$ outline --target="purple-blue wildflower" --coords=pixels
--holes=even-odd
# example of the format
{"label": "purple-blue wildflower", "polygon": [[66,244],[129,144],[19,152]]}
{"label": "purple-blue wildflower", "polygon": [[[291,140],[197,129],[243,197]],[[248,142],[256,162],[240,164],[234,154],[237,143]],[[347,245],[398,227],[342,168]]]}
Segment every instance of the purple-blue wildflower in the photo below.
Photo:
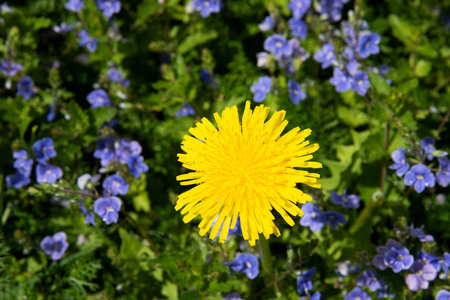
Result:
{"label": "purple-blue wildflower", "polygon": [[218,82],[218,80],[212,76],[212,74],[208,71],[204,69],[201,69],[200,72],[200,77],[202,81],[212,86],[216,89],[219,87]]}
{"label": "purple-blue wildflower", "polygon": [[277,59],[282,59],[282,57],[288,57],[292,55],[293,51],[292,45],[287,41],[285,37],[279,34],[273,34],[265,39],[264,44],[264,49],[267,51],[272,52]]}
{"label": "purple-blue wildflower", "polygon": [[333,71],[333,76],[334,77],[330,78],[330,82],[334,87],[335,85],[335,90],[338,92],[346,92],[351,89],[352,83],[352,78],[347,73],[343,71],[339,68],[335,67]]}
{"label": "purple-blue wildflower", "polygon": [[269,94],[271,90],[272,78],[266,75],[261,77],[260,77],[257,82],[253,84],[250,88],[251,92],[254,94],[253,99],[256,102],[261,102],[266,99],[268,92]]}
{"label": "purple-blue wildflower", "polygon": [[74,12],[77,12],[81,10],[83,8],[84,4],[82,0],[68,0],[70,1],[66,2],[65,7],[67,10]]}
{"label": "purple-blue wildflower", "polygon": [[395,273],[399,273],[400,271],[409,269],[414,262],[414,257],[410,254],[408,249],[393,239],[389,239],[386,246],[381,246],[377,247],[378,255],[374,256],[372,263],[379,269],[384,270],[388,268],[388,267],[392,268]]}
{"label": "purple-blue wildflower", "polygon": [[438,158],[439,164],[439,171],[436,175],[436,179],[439,184],[444,187],[448,186],[450,182],[450,160],[446,157],[440,157]]}
{"label": "purple-blue wildflower", "polygon": [[306,93],[302,90],[302,86],[298,83],[293,80],[290,79],[288,82],[288,86],[289,96],[291,100],[294,105],[299,105],[301,101],[307,98],[307,97]]}
{"label": "purple-blue wildflower", "polygon": [[103,182],[102,186],[104,190],[104,195],[107,196],[113,195],[115,196],[121,194],[119,195],[124,195],[128,192],[129,186],[123,178],[118,174],[114,174],[106,178]]}
{"label": "purple-blue wildflower", "polygon": [[255,255],[251,254],[237,254],[237,255],[234,260],[228,263],[225,263],[225,266],[228,266],[230,270],[231,275],[234,275],[234,272],[243,273],[245,273],[248,278],[252,280],[253,279],[254,279],[258,276],[259,272],[259,263],[258,259]]}
{"label": "purple-blue wildflower", "polygon": [[310,7],[311,5],[311,0],[291,0],[288,5],[288,7],[292,12],[293,17],[297,19],[301,19]]}
{"label": "purple-blue wildflower", "polygon": [[59,26],[57,25],[53,26],[52,28],[55,33],[66,33],[70,31],[74,28],[74,24],[67,24],[64,22],[62,22]]}
{"label": "purple-blue wildflower", "polygon": [[313,204],[309,202],[305,203],[301,208],[304,213],[300,220],[300,225],[305,227],[309,227],[311,231],[315,232],[320,231],[326,222],[326,219],[322,211],[318,207]]}
{"label": "purple-blue wildflower", "polygon": [[367,89],[371,86],[369,80],[367,73],[364,71],[357,71],[353,77],[352,83],[352,87],[354,91],[356,91],[359,95],[363,96],[367,94]]}
{"label": "purple-blue wildflower", "polygon": [[344,297],[344,300],[369,300],[373,299],[368,295],[368,293],[358,287],[356,287],[348,294]]}
{"label": "purple-blue wildflower", "polygon": [[348,195],[347,194],[345,189],[342,195],[340,195],[335,192],[331,192],[330,195],[330,200],[335,204],[343,206],[345,208],[359,208],[360,201],[360,197],[354,194]]}
{"label": "purple-blue wildflower", "polygon": [[15,160],[13,164],[13,167],[18,170],[26,174],[27,174],[31,173],[33,162],[33,160],[28,156],[28,152],[25,150],[21,150],[19,151],[13,152],[13,157]]}
{"label": "purple-blue wildflower", "polygon": [[357,277],[356,282],[357,286],[361,287],[366,286],[370,289],[369,290],[373,292],[378,290],[382,288],[382,282],[378,277],[378,275],[375,270],[371,269],[364,271],[362,274]]}
{"label": "purple-blue wildflower", "polygon": [[307,27],[306,23],[301,20],[293,18],[292,18],[288,20],[288,23],[291,30],[291,35],[297,37],[298,37],[302,40],[306,39],[307,37]]}
{"label": "purple-blue wildflower", "polygon": [[343,8],[344,4],[348,2],[348,0],[321,0],[319,4],[319,11],[321,15],[321,18],[328,19],[333,22],[336,22],[340,20],[342,16],[341,12]]}
{"label": "purple-blue wildflower", "polygon": [[101,107],[110,106],[111,104],[109,97],[105,90],[101,89],[95,89],[88,94],[86,98],[89,103],[91,104],[91,108],[96,108]]}
{"label": "purple-blue wildflower", "polygon": [[53,121],[56,116],[56,105],[57,105],[56,101],[54,101],[50,104],[49,109],[49,111],[47,115],[47,122],[49,122]]}
{"label": "purple-blue wildflower", "polygon": [[302,292],[308,293],[313,287],[313,278],[316,272],[316,268],[314,267],[312,268],[311,268],[306,271],[302,272],[301,277],[300,275],[297,279],[297,291],[300,296],[304,293]]}
{"label": "purple-blue wildflower", "polygon": [[412,266],[410,271],[413,273],[407,276],[405,281],[408,287],[411,291],[416,291],[420,289],[428,289],[429,285],[429,281],[431,281],[435,279],[437,275],[437,271],[435,269],[431,264],[427,264],[421,260],[416,260]]}
{"label": "purple-blue wildflower", "polygon": [[389,286],[382,282],[382,287],[377,293],[377,297],[378,299],[389,298],[389,299],[392,298],[392,299],[395,298],[395,295],[389,292]]}
{"label": "purple-blue wildflower", "polygon": [[447,274],[449,273],[450,263],[450,254],[446,252],[446,253],[443,254],[442,260],[439,260],[442,262],[442,266],[444,270],[445,274]]}
{"label": "purple-blue wildflower", "polygon": [[107,76],[111,82],[116,82],[118,83],[122,81],[123,79],[123,73],[116,68],[114,67],[112,67],[108,70],[107,75]]}
{"label": "purple-blue wildflower", "polygon": [[367,58],[372,54],[378,54],[380,51],[378,44],[380,43],[381,39],[380,35],[376,33],[366,32],[361,32],[359,36],[357,51],[362,58]]}
{"label": "purple-blue wildflower", "polygon": [[47,236],[41,241],[40,246],[41,248],[45,253],[46,254],[50,256],[52,260],[57,260],[61,259],[67,249],[68,249],[69,245],[66,234],[61,231],[56,233],[52,236]]}
{"label": "purple-blue wildflower", "polygon": [[436,140],[432,137],[430,137],[428,136],[421,140],[421,147],[425,152],[426,156],[428,160],[433,160],[434,157],[433,152],[436,150],[435,147]]}
{"label": "purple-blue wildflower", "polygon": [[37,183],[42,184],[48,183],[50,184],[54,184],[59,179],[63,176],[63,172],[61,168],[48,164],[38,164],[36,168],[36,179]]}
{"label": "purple-blue wildflower", "polygon": [[88,51],[90,52],[94,52],[97,48],[98,39],[90,37],[88,33],[85,29],[83,29],[79,32],[78,36],[80,40],[79,39],[78,45],[81,46],[85,46]]}
{"label": "purple-blue wildflower", "polygon": [[443,258],[440,258],[432,255],[428,253],[423,250],[420,250],[417,256],[417,259],[422,261],[426,264],[430,264],[435,268],[436,272],[439,272],[441,269],[441,265],[443,261]]}
{"label": "purple-blue wildflower", "polygon": [[97,0],[96,2],[98,9],[102,11],[103,15],[108,19],[114,14],[119,13],[121,8],[121,4],[120,1],[116,0]]}
{"label": "purple-blue wildflower", "polygon": [[104,137],[106,138],[101,138],[97,141],[96,145],[96,149],[94,152],[93,156],[101,160],[100,164],[101,162],[102,167],[106,167],[116,158],[115,153],[114,139],[111,137]]}
{"label": "purple-blue wildflower", "polygon": [[91,212],[87,212],[86,208],[83,202],[81,202],[83,201],[79,202],[79,206],[82,212],[82,216],[83,214],[85,216],[85,220],[84,223],[86,224],[90,224],[94,226],[95,226],[95,218],[93,213]]}
{"label": "purple-blue wildflower", "polygon": [[450,298],[450,291],[444,290],[440,290],[436,295],[436,296],[435,300],[449,300]]}
{"label": "purple-blue wildflower", "polygon": [[17,170],[14,174],[8,175],[5,178],[5,179],[7,186],[17,189],[24,186],[29,184],[31,182],[30,178],[30,174]]}
{"label": "purple-blue wildflower", "polygon": [[360,271],[361,270],[361,266],[360,264],[356,264],[348,260],[336,264],[337,270],[336,268],[335,273],[339,276],[346,277],[350,274],[356,273]]}
{"label": "purple-blue wildflower", "polygon": [[31,77],[29,76],[22,76],[17,83],[17,91],[16,95],[18,95],[22,96],[25,100],[29,100],[31,96],[35,94],[34,87],[34,83]]}
{"label": "purple-blue wildflower", "polygon": [[131,141],[125,139],[121,139],[120,141],[119,139],[119,145],[116,151],[116,156],[119,162],[123,164],[127,164],[128,161],[131,156],[136,156],[141,154],[142,150],[142,148],[139,142],[133,140]]}
{"label": "purple-blue wildflower", "polygon": [[395,164],[389,166],[389,169],[394,170],[396,170],[396,174],[400,177],[406,174],[406,173],[409,169],[410,165],[409,164],[406,160],[405,154],[406,152],[404,148],[401,147],[394,151],[393,151],[391,156]]}
{"label": "purple-blue wildflower", "polygon": [[118,219],[118,212],[120,211],[121,207],[121,202],[119,198],[112,196],[113,197],[103,198],[98,198],[94,203],[94,212],[108,225],[112,223],[117,223]]}
{"label": "purple-blue wildflower", "polygon": [[183,116],[187,116],[191,115],[195,116],[195,110],[188,104],[184,104],[183,107],[182,107],[176,112],[175,117],[177,119],[178,119]]}
{"label": "purple-blue wildflower", "polygon": [[144,160],[143,156],[138,155],[136,156],[130,156],[128,159],[127,163],[129,170],[130,174],[136,178],[139,178],[143,172],[147,172],[149,169],[148,165],[143,162]]}
{"label": "purple-blue wildflower", "polygon": [[410,234],[411,236],[419,238],[420,241],[423,242],[427,242],[434,241],[434,237],[430,235],[426,235],[423,230],[424,226],[423,226],[419,228],[414,228],[414,224],[412,224],[410,228]]}
{"label": "purple-blue wildflower", "polygon": [[334,53],[334,49],[335,49],[334,45],[329,43],[327,43],[322,46],[322,48],[315,52],[314,56],[313,56],[316,61],[322,63],[322,69],[328,68],[335,61],[336,57]]}
{"label": "purple-blue wildflower", "polygon": [[53,138],[46,137],[36,141],[33,145],[33,149],[35,154],[35,159],[40,163],[46,163],[47,160],[57,155],[56,151],[54,148],[54,143],[52,139]]}
{"label": "purple-blue wildflower", "polygon": [[193,0],[192,5],[194,10],[200,12],[200,14],[203,18],[207,18],[208,17],[213,13],[219,13],[221,8],[221,1],[219,0]]}
{"label": "purple-blue wildflower", "polygon": [[261,22],[258,26],[261,31],[266,32],[270,30],[274,27],[275,24],[273,18],[269,15],[267,16],[266,16],[262,23]]}
{"label": "purple-blue wildflower", "polygon": [[326,221],[331,227],[332,229],[336,229],[339,225],[340,224],[345,224],[347,220],[343,214],[333,211],[330,210],[323,213],[323,215]]}
{"label": "purple-blue wildflower", "polygon": [[430,171],[428,167],[422,164],[417,164],[410,169],[406,174],[404,178],[404,183],[408,186],[413,186],[414,184],[414,189],[419,193],[423,192],[427,186],[431,188],[435,186],[436,180],[434,174]]}
{"label": "purple-blue wildflower", "polygon": [[23,70],[23,68],[21,64],[15,63],[10,59],[8,59],[0,61],[0,72],[2,72],[5,76],[10,77],[14,76],[17,73]]}
{"label": "purple-blue wildflower", "polygon": [[241,298],[240,294],[236,292],[235,293],[231,293],[225,296],[222,300],[243,300],[245,299]]}

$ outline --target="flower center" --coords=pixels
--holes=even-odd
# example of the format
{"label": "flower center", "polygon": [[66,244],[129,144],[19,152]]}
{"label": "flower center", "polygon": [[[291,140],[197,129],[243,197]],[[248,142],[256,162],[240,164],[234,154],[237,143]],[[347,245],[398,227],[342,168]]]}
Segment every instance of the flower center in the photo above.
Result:
{"label": "flower center", "polygon": [[417,175],[416,178],[419,180],[421,180],[425,178],[421,175]]}
{"label": "flower center", "polygon": [[398,254],[397,258],[398,260],[402,260],[405,258],[400,254]]}
{"label": "flower center", "polygon": [[111,206],[107,206],[106,211],[109,212],[114,212],[115,211]]}

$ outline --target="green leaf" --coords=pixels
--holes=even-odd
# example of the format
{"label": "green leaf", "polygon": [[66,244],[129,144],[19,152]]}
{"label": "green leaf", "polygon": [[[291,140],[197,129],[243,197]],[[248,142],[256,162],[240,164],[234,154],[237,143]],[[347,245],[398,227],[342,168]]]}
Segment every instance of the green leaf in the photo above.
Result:
{"label": "green leaf", "polygon": [[373,72],[368,72],[369,78],[371,83],[375,89],[375,91],[381,95],[388,95],[390,91],[390,87],[389,85],[384,78],[382,78],[379,74],[371,73]]}
{"label": "green leaf", "polygon": [[104,123],[108,122],[115,117],[116,113],[117,112],[115,108],[109,107],[98,107],[100,108],[91,109],[87,112],[89,113],[91,118],[94,122],[94,124],[96,128],[100,128]]}
{"label": "green leaf", "polygon": [[172,282],[168,281],[166,281],[162,288],[161,294],[167,297],[167,299],[172,300],[178,300],[178,288],[176,284]]}
{"label": "green leaf", "polygon": [[216,30],[210,30],[212,31],[204,32],[197,32],[190,35],[178,45],[178,53],[180,54],[184,54],[188,52],[198,46],[204,44],[209,41],[213,39],[217,38],[218,34]]}
{"label": "green leaf", "polygon": [[157,14],[159,9],[162,9],[163,6],[157,1],[151,0],[145,0],[139,4],[137,8],[137,15],[135,23],[137,26],[141,25],[151,16]]}
{"label": "green leaf", "polygon": [[419,77],[424,77],[428,75],[432,68],[432,66],[431,62],[424,60],[419,60],[416,65],[414,71],[415,74]]}
{"label": "green leaf", "polygon": [[419,82],[417,78],[410,80],[402,84],[398,87],[397,88],[397,92],[399,93],[406,94],[408,93],[417,87]]}
{"label": "green leaf", "polygon": [[69,104],[70,120],[70,127],[75,133],[76,134],[80,134],[86,131],[89,126],[89,120],[88,116],[83,110],[75,101],[71,101]]}
{"label": "green leaf", "polygon": [[368,116],[363,112],[360,110],[353,107],[349,108],[345,106],[339,106],[337,110],[337,113],[342,122],[352,127],[357,127],[366,124],[369,120]]}
{"label": "green leaf", "polygon": [[408,46],[412,46],[412,43],[417,40],[420,30],[411,25],[405,21],[401,20],[397,15],[390,14],[388,18],[390,24],[392,28],[392,32],[394,36]]}

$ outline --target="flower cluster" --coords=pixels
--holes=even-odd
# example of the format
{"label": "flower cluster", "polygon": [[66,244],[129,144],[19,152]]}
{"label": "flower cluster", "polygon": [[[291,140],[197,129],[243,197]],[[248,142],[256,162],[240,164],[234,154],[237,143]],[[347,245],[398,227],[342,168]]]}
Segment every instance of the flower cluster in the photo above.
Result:
{"label": "flower cluster", "polygon": [[[111,18],[113,14],[119,13],[121,8],[121,4],[120,1],[116,0],[96,0],[96,3],[97,7],[103,14],[107,19]],[[78,12],[82,10],[84,6],[84,4],[83,0],[70,0],[65,4],[65,8],[70,11],[74,12]]]}
{"label": "flower cluster", "polygon": [[321,230],[325,224],[329,224],[332,229],[336,229],[340,224],[345,224],[347,220],[345,216],[342,214],[331,210],[324,212],[317,206],[311,203],[307,203],[302,206],[302,210],[304,214],[300,220],[300,225],[305,227],[309,227],[311,231],[316,232]]}
{"label": "flower cluster", "polygon": [[[402,177],[404,176],[404,183],[408,186],[413,186],[417,193],[422,193],[427,188],[435,188],[436,182],[443,187],[447,187],[450,182],[450,161],[447,156],[446,152],[438,150],[435,147],[436,139],[429,137],[427,137],[420,141],[420,153],[415,153],[421,161],[421,163],[416,164],[411,167],[407,160],[406,155],[407,151],[401,147],[394,151],[391,156],[394,162],[389,168],[396,171],[397,176]],[[439,169],[435,170],[435,175],[429,167],[424,164],[425,159],[432,161],[436,156],[439,164]]]}
{"label": "flower cluster", "polygon": [[199,12],[202,17],[205,18],[209,17],[212,13],[219,13],[221,9],[222,4],[221,0],[193,0],[192,2],[192,6],[193,10]]}

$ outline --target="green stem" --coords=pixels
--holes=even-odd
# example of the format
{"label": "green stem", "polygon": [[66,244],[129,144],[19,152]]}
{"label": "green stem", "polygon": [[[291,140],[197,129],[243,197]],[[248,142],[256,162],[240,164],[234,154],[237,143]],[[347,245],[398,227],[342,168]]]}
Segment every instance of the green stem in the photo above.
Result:
{"label": "green stem", "polygon": [[264,274],[263,278],[266,285],[273,281],[274,277],[272,262],[272,258],[271,254],[268,240],[265,239],[264,235],[260,234],[259,244],[261,260],[263,266]]}

